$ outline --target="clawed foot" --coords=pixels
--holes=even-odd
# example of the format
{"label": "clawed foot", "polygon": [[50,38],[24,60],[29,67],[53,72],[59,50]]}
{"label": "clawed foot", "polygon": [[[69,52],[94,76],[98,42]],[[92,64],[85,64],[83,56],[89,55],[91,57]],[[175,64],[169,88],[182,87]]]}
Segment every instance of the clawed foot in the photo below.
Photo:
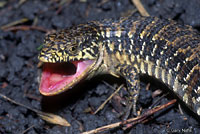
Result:
{"label": "clawed foot", "polygon": [[123,120],[127,120],[128,118],[131,114],[131,113],[135,116],[137,116],[136,104],[136,100],[135,100],[132,98],[130,98],[130,100],[127,104],[125,112],[122,114],[122,118]]}

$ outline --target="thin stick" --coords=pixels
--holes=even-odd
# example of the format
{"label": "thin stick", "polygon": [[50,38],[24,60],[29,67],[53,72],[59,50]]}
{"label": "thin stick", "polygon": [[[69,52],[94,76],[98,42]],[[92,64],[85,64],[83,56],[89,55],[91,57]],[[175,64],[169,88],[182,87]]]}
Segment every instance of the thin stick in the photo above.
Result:
{"label": "thin stick", "polygon": [[2,29],[3,30],[13,26],[27,22],[29,20],[26,18],[22,18],[22,19],[15,21],[12,22],[0,27],[0,29]]}
{"label": "thin stick", "polygon": [[105,85],[113,89],[114,90],[116,90],[115,87],[114,87],[105,81],[102,81]]}
{"label": "thin stick", "polygon": [[44,120],[50,123],[55,124],[61,125],[64,126],[69,126],[71,125],[67,122],[69,121],[67,121],[61,117],[57,115],[49,113],[47,113],[37,110],[25,105],[15,101],[0,93],[0,96],[6,100],[11,102],[12,103],[26,108],[34,112]]}
{"label": "thin stick", "polygon": [[32,128],[36,126],[34,125],[31,126],[22,132],[21,134],[25,134],[27,132]]}
{"label": "thin stick", "polygon": [[154,108],[147,111],[142,115],[141,114],[141,119],[140,120],[136,122],[131,122],[130,120],[131,126],[129,123],[129,126],[125,128],[127,129],[140,122],[141,122],[145,121],[146,123],[147,117],[148,117],[161,110],[164,109],[173,104],[178,100],[174,99],[173,100],[167,103],[160,106]]}
{"label": "thin stick", "polygon": [[26,108],[37,113],[39,111],[35,109],[33,109],[30,107],[15,101],[0,93],[0,96],[8,101],[12,102],[12,103]]}
{"label": "thin stick", "polygon": [[27,30],[37,30],[42,32],[46,32],[50,31],[42,27],[36,26],[30,26],[22,25],[20,26],[15,26],[9,27],[2,29],[5,31],[11,31],[22,30],[26,31]]}
{"label": "thin stick", "polygon": [[123,86],[123,85],[124,84],[120,85],[120,87],[116,89],[114,93],[109,96],[104,102],[105,103],[102,103],[99,107],[94,113],[95,114],[99,111],[104,107],[107,102],[108,104],[109,99],[110,101],[111,99]]}
{"label": "thin stick", "polygon": [[164,94],[153,103],[149,108],[150,109],[155,105],[163,98],[169,94],[169,93],[165,94]]}
{"label": "thin stick", "polygon": [[[81,133],[82,134],[94,134],[98,133],[114,128],[126,125],[128,124],[129,126],[125,128],[133,127],[132,126],[134,125],[145,120],[146,118],[159,111],[175,103],[176,101],[176,99],[173,100],[165,104],[150,110],[149,110],[142,115],[139,116],[135,118],[128,119],[128,120],[115,123],[101,127],[93,130]],[[130,124],[131,122],[131,126]]]}
{"label": "thin stick", "polygon": [[150,16],[148,12],[146,10],[142,4],[140,0],[132,0],[133,3],[136,7],[142,16]]}

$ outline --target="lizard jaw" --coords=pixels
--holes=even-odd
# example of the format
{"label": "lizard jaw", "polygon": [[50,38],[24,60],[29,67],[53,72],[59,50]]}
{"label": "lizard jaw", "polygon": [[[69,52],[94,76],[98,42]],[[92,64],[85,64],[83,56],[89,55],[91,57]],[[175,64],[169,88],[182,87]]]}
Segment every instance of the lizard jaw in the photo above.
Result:
{"label": "lizard jaw", "polygon": [[65,91],[71,88],[81,80],[87,76],[92,69],[95,64],[95,60],[87,60],[83,61],[73,61],[71,65],[66,63],[44,63],[41,79],[40,84],[39,90],[42,95],[49,96],[55,95]]}

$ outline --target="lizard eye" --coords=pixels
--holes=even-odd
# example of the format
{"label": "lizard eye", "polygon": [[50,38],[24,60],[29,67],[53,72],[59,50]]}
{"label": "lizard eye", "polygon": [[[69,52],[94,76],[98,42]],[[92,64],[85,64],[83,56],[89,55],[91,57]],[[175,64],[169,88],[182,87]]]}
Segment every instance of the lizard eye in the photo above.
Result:
{"label": "lizard eye", "polygon": [[73,45],[68,49],[70,53],[75,54],[77,51],[77,46]]}

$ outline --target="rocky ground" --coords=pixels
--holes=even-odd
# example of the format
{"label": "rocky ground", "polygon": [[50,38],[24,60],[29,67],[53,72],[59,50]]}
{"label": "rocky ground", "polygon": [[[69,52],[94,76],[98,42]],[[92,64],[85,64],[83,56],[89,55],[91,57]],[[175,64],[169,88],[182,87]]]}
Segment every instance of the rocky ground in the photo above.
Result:
{"label": "rocky ground", "polygon": [[[41,1],[37,0],[1,0],[0,3],[0,93],[18,102],[33,108],[46,112],[57,114],[67,119],[72,127],[65,127],[50,124],[44,121],[33,112],[23,107],[11,103],[0,97],[0,133],[5,134],[14,134],[18,133],[35,134],[75,134],[94,129],[98,127],[120,121],[119,112],[123,111],[122,107],[116,105],[116,99],[114,99],[105,106],[104,109],[95,115],[91,114],[104,102],[114,91],[106,82],[116,88],[122,83],[123,79],[116,79],[110,76],[102,76],[80,84],[71,91],[58,96],[48,97],[41,96],[38,90],[38,77],[41,69],[37,67],[38,61],[37,56],[39,52],[38,47],[43,43],[43,39],[47,31],[61,29],[92,20],[98,20],[106,18],[118,18],[127,14],[135,10],[135,7],[130,0],[45,0]],[[125,131],[122,128],[112,129],[103,133],[114,133],[118,134],[129,133],[143,133],[147,134],[156,133],[161,133],[178,132],[185,130],[189,130],[189,132],[196,134],[200,133],[200,126],[193,113],[186,108],[182,108],[184,114],[180,114],[180,110],[176,104],[164,111],[155,114],[152,120],[144,124],[140,124],[136,125],[130,129]],[[200,30],[200,2],[196,0],[142,0],[143,5],[152,16],[157,16],[161,18],[171,18],[180,23],[192,25],[195,29]],[[149,90],[145,90],[148,86],[149,81],[144,80],[141,84],[141,92],[137,106],[145,110],[163,95],[152,97],[156,90],[162,88],[157,82],[151,82]],[[165,104],[174,98],[171,94],[159,100],[159,104]],[[122,89],[119,94],[126,94],[126,90]],[[18,25],[13,25],[14,21]],[[134,13],[140,15],[137,11]],[[119,95],[114,98],[120,97]]]}

